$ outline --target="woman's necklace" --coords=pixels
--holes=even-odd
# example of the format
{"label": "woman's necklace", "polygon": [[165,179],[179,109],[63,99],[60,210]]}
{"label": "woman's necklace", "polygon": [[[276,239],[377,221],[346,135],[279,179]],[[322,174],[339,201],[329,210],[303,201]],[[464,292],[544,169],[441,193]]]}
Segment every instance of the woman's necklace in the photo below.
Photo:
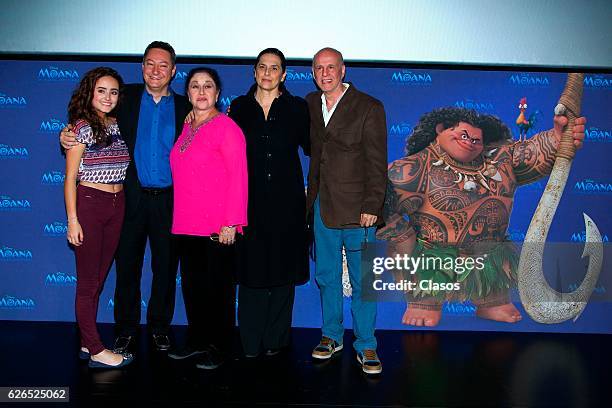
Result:
{"label": "woman's necklace", "polygon": [[181,153],[186,151],[190,145],[195,135],[201,128],[209,123],[219,115],[219,112],[217,112],[202,122],[194,129],[191,123],[189,127],[189,132],[187,136],[181,144],[179,149]]}

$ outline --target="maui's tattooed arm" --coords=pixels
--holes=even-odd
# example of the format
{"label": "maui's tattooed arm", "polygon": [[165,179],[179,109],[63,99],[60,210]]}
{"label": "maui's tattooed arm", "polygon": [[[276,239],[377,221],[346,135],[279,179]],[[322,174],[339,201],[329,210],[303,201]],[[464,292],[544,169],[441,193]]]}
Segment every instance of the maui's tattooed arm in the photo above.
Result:
{"label": "maui's tattooed arm", "polygon": [[547,131],[541,132],[524,142],[516,142],[509,147],[512,154],[512,165],[517,182],[520,185],[531,183],[550,174],[555,160],[555,156],[560,140],[560,135],[552,129]]}
{"label": "maui's tattooed arm", "polygon": [[423,152],[395,161],[389,166],[388,175],[388,181],[385,202],[384,216],[386,225],[378,231],[378,239],[389,240],[396,244],[415,239],[415,232],[412,223],[409,217],[421,207],[424,201],[423,196],[424,183],[426,170],[425,161],[427,153]]}

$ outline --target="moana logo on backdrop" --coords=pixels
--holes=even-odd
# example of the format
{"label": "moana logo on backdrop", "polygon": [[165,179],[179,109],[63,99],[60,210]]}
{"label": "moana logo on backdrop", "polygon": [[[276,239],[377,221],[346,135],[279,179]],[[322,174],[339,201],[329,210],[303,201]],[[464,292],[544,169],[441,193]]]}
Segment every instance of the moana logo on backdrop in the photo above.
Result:
{"label": "moana logo on backdrop", "polygon": [[66,175],[61,172],[57,171],[52,171],[44,173],[43,174],[41,180],[41,184],[46,185],[63,185],[65,177],[65,176]]}
{"label": "moana logo on backdrop", "polygon": [[[581,231],[583,232],[575,232],[571,234],[570,241],[572,242],[576,242],[583,243],[587,242],[587,236],[586,231]],[[604,234],[601,238],[604,243],[609,241],[609,240],[608,236]]]}
{"label": "moana logo on backdrop", "polygon": [[29,298],[25,298],[21,299],[10,295],[6,295],[0,299],[0,308],[9,309],[33,309],[36,307],[33,299]]}
{"label": "moana logo on backdrop", "polygon": [[0,93],[0,107],[24,107],[27,105],[27,101],[24,96],[13,96],[7,95],[3,93]]}
{"label": "moana logo on backdrop", "polygon": [[28,158],[29,154],[28,149],[24,147],[14,147],[4,144],[0,144],[0,158]]}
{"label": "moana logo on backdrop", "polygon": [[407,137],[411,132],[412,128],[410,124],[405,122],[400,122],[402,123],[390,125],[388,132],[389,136],[400,136]]}
{"label": "moana logo on backdrop", "polygon": [[495,109],[494,105],[490,102],[484,101],[476,101],[469,99],[461,100],[455,102],[454,106],[456,107],[468,109],[472,109],[483,112],[493,112]]}
{"label": "moana logo on backdrop", "polygon": [[56,119],[53,119],[45,121],[43,120],[40,125],[39,130],[41,132],[45,132],[56,133],[60,131],[65,127],[66,127],[66,123]]}
{"label": "moana logo on backdrop", "polygon": [[293,69],[287,69],[286,72],[286,76],[285,80],[288,82],[311,82],[313,81],[313,77],[312,72],[308,71],[309,70],[303,71],[297,71]]}
{"label": "moana logo on backdrop", "polygon": [[449,302],[444,304],[443,309],[444,314],[463,315],[473,315],[476,311],[476,307],[470,302],[459,303],[457,302]]}
{"label": "moana logo on backdrop", "polygon": [[576,193],[587,194],[608,194],[612,193],[612,183],[608,183],[594,180],[590,179],[586,179],[581,181],[576,182],[574,186],[574,190]]}
{"label": "moana logo on backdrop", "polygon": [[67,224],[64,222],[59,222],[57,221],[49,224],[45,224],[43,228],[43,234],[47,236],[57,236],[64,237],[67,233]]}
{"label": "moana logo on backdrop", "polygon": [[[114,307],[114,302],[113,298],[110,298],[107,304],[107,309],[113,309]],[[141,310],[145,310],[147,309],[147,305],[145,301],[143,300],[141,300]]]}
{"label": "moana logo on backdrop", "polygon": [[173,77],[174,81],[185,81],[186,77],[187,77],[188,73],[184,71],[176,71],[174,78]]}
{"label": "moana logo on backdrop", "polygon": [[510,75],[508,82],[512,85],[520,86],[539,87],[546,87],[550,85],[550,80],[547,76],[531,74],[527,73],[517,73]]}
{"label": "moana logo on backdrop", "polygon": [[606,78],[601,75],[594,75],[590,76],[586,76],[584,79],[584,85],[585,87],[601,89],[612,89],[612,80]]}
{"label": "moana logo on backdrop", "polygon": [[15,199],[5,195],[0,195],[0,210],[31,210],[31,204],[29,200],[25,199]]}
{"label": "moana logo on backdrop", "polygon": [[585,129],[585,137],[587,142],[612,142],[612,130],[603,130],[596,127],[592,127]]}
{"label": "moana logo on backdrop", "polygon": [[28,261],[32,260],[33,256],[31,250],[15,249],[7,246],[3,246],[5,247],[0,248],[0,260],[8,261],[19,260],[23,260]]}
{"label": "moana logo on backdrop", "polygon": [[397,84],[420,85],[428,85],[433,82],[432,78],[430,74],[426,72],[415,72],[408,70],[403,69],[392,73],[391,78],[391,82]]}
{"label": "moana logo on backdrop", "polygon": [[218,102],[220,106],[220,110],[221,112],[225,112],[230,106],[232,101],[236,98],[237,98],[237,95],[229,95],[231,96],[221,97]]}
{"label": "moana logo on backdrop", "polygon": [[77,70],[73,69],[62,69],[52,66],[50,66],[45,68],[41,68],[38,73],[38,79],[45,81],[78,81],[80,78]]}
{"label": "moana logo on backdrop", "polygon": [[61,272],[57,272],[52,274],[47,274],[45,278],[45,285],[54,286],[75,286],[77,282],[77,277],[73,275],[68,274]]}

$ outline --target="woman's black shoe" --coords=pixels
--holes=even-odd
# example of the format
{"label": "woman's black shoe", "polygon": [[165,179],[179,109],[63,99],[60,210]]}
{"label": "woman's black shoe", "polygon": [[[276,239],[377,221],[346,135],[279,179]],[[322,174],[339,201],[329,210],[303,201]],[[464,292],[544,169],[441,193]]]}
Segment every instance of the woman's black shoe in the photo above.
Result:
{"label": "woman's black shoe", "polygon": [[208,370],[212,370],[218,368],[225,361],[222,354],[214,345],[210,345],[206,350],[200,357],[199,362],[196,366],[198,368]]}

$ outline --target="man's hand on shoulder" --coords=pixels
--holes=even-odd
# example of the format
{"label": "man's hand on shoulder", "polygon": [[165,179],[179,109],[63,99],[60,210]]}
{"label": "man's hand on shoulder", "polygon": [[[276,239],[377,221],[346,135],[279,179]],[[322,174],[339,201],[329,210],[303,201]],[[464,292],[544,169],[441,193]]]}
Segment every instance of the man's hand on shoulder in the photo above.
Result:
{"label": "man's hand on shoulder", "polygon": [[72,131],[73,129],[73,124],[69,124],[60,132],[60,136],[59,138],[61,146],[65,149],[68,150],[77,144],[76,138],[76,134]]}

